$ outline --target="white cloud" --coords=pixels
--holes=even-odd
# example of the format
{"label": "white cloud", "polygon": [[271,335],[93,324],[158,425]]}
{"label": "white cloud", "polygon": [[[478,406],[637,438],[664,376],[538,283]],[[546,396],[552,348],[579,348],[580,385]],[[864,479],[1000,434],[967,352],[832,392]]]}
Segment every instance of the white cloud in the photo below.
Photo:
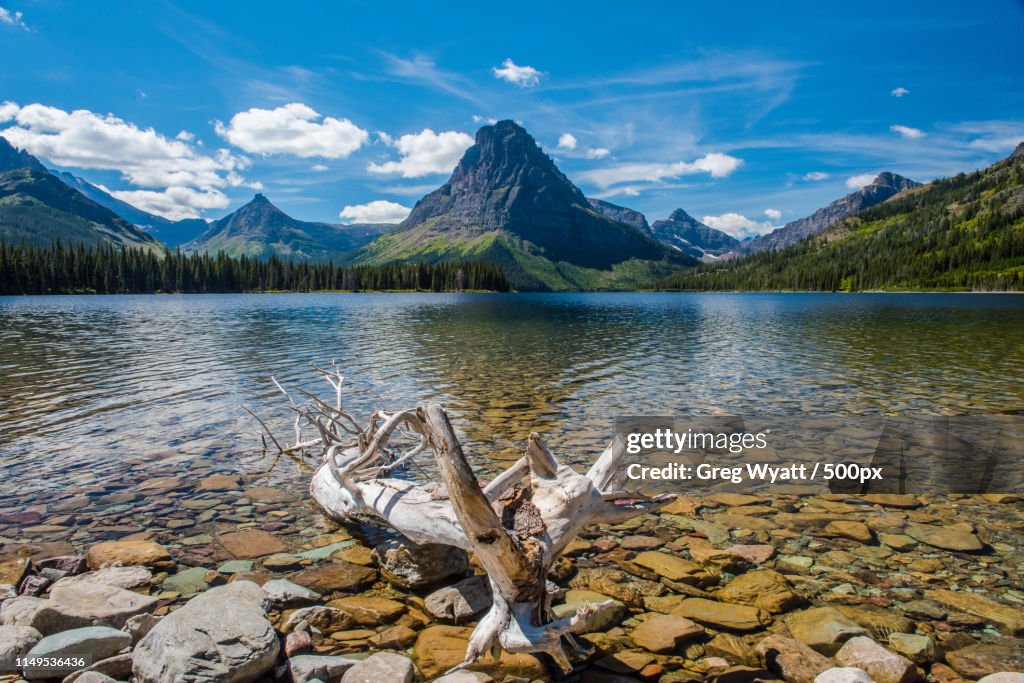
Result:
{"label": "white cloud", "polygon": [[764,211],[764,214],[770,219],[774,221],[781,219],[782,215],[781,211],[774,209],[769,208]]}
{"label": "white cloud", "polygon": [[847,179],[845,184],[848,188],[856,190],[860,189],[867,185],[871,184],[877,176],[877,173],[866,173],[853,176]]}
{"label": "white cloud", "polygon": [[703,216],[702,222],[711,227],[722,231],[738,239],[766,233],[778,227],[770,222],[758,222],[737,213],[726,213],[718,216]]}
{"label": "white cloud", "polygon": [[226,126],[218,121],[215,126],[217,133],[234,145],[250,153],[273,154],[289,154],[304,158],[321,157],[332,159],[346,158],[368,141],[370,134],[346,118],[321,117],[319,113],[305,104],[293,102],[272,110],[255,108],[235,114]]}
{"label": "white cloud", "polygon": [[406,178],[416,178],[435,173],[446,173],[451,172],[465,151],[474,141],[470,135],[455,131],[445,131],[438,134],[428,128],[419,133],[402,135],[397,140],[381,133],[381,140],[386,144],[398,150],[401,159],[380,164],[371,162],[367,167],[368,172],[380,174],[398,174]]}
{"label": "white cloud", "polygon": [[891,91],[891,96],[899,98],[910,93],[910,91],[903,87],[897,87]]}
{"label": "white cloud", "polygon": [[229,199],[221,192],[214,190],[198,190],[186,187],[170,187],[164,190],[139,190],[109,191],[111,195],[140,209],[174,220],[197,217],[197,210],[223,209],[229,207]]}
{"label": "white cloud", "polygon": [[523,88],[537,86],[543,73],[530,66],[518,66],[510,59],[504,59],[502,68],[496,67],[492,68],[492,72],[496,78],[503,80]]}
{"label": "white cloud", "polygon": [[67,111],[37,103],[20,107],[6,102],[0,110],[9,121],[12,113],[16,125],[0,130],[0,134],[13,144],[56,165],[76,168],[118,171],[128,183],[165,196],[139,195],[139,200],[168,208],[154,212],[176,217],[195,216],[203,209],[225,207],[227,200],[221,190],[226,187],[255,186],[240,175],[249,165],[249,160],[224,148],[209,154],[201,153],[186,140],[165,137],[151,128],[144,129],[110,114],[103,115],[86,110]]}
{"label": "white cloud", "polygon": [[474,123],[484,123],[492,125],[497,123],[497,119],[478,115],[473,115],[472,119]]}
{"label": "white cloud", "polygon": [[919,129],[901,125],[893,125],[889,127],[891,131],[900,134],[903,138],[916,139],[925,136],[925,133]]}
{"label": "white cloud", "polygon": [[329,167],[323,164],[316,164],[312,166],[311,165],[310,170],[316,172],[325,172],[329,170]]}
{"label": "white cloud", "polygon": [[589,171],[580,174],[582,178],[603,188],[607,188],[616,184],[643,181],[656,183],[668,179],[705,172],[716,178],[727,177],[742,164],[742,160],[726,154],[716,152],[707,154],[692,162],[658,163],[627,163]]}
{"label": "white cloud", "polygon": [[571,133],[564,133],[559,137],[558,144],[558,149],[575,150],[577,146],[577,140]]}
{"label": "white cloud", "polygon": [[18,26],[28,31],[28,27],[22,19],[23,15],[22,12],[18,11],[12,12],[1,6],[0,7],[0,24],[4,24],[14,26]]}
{"label": "white cloud", "polygon": [[20,110],[20,107],[14,102],[7,101],[0,104],[0,123],[5,123],[14,119]]}
{"label": "white cloud", "polygon": [[830,176],[828,173],[819,171],[813,171],[807,173],[803,175],[803,180],[816,182],[828,179]]}
{"label": "white cloud", "polygon": [[589,159],[602,159],[608,157],[610,154],[610,150],[603,148],[592,148],[587,150],[585,155]]}
{"label": "white cloud", "polygon": [[398,223],[402,221],[409,215],[411,208],[392,202],[384,200],[377,200],[361,205],[351,205],[345,206],[338,216],[347,222],[360,223]]}
{"label": "white cloud", "polygon": [[195,139],[195,135],[188,131],[182,129],[175,137],[176,139],[187,142],[191,142]]}

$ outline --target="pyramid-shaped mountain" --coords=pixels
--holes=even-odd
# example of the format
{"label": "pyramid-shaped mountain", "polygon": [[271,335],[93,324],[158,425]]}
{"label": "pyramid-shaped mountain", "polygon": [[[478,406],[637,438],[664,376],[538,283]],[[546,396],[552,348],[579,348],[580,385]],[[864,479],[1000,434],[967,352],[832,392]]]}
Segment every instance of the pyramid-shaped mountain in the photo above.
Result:
{"label": "pyramid-shaped mountain", "polygon": [[227,216],[212,223],[206,231],[182,247],[185,252],[204,251],[211,253],[224,252],[232,257],[268,258],[273,255],[297,261],[325,262],[332,261],[339,263],[347,260],[354,250],[392,228],[390,225],[365,224],[340,226],[326,223],[300,221],[289,216],[271,202],[262,194],[257,194],[250,202]]}
{"label": "pyramid-shaped mountain", "polygon": [[725,253],[738,247],[740,243],[737,239],[720,230],[713,228],[694,218],[680,207],[671,213],[668,219],[656,221],[652,226],[652,233],[656,239],[696,258],[707,261],[716,260],[718,255]]}
{"label": "pyramid-shaped mountain", "polygon": [[634,286],[649,273],[696,263],[693,259],[665,247],[635,227],[613,219],[594,209],[580,190],[556,166],[524,128],[511,121],[502,121],[478,130],[475,142],[465,153],[448,182],[420,200],[398,230],[366,246],[357,257],[358,262],[381,263],[396,261],[488,260],[500,264],[518,288],[525,289],[583,289]]}

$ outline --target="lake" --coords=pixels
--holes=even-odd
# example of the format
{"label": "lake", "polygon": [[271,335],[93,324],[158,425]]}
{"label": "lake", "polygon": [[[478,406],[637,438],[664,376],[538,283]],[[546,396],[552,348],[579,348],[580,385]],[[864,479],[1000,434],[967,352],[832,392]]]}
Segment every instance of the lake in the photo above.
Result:
{"label": "lake", "polygon": [[[433,400],[447,405],[476,467],[486,472],[519,455],[529,431],[540,431],[569,461],[589,462],[611,434],[614,417],[623,414],[950,414],[1017,411],[1024,407],[1024,297],[1002,295],[888,294],[729,294],[594,293],[588,294],[372,294],[103,296],[0,298],[0,509],[18,508],[81,492],[105,492],[159,475],[232,471],[259,474],[303,497],[310,465],[262,453],[258,423],[241,408],[245,404],[272,424],[280,437],[292,439],[290,414],[270,378],[316,391],[326,390],[309,365],[337,361],[347,376],[346,406],[362,418],[375,408],[395,409]],[[125,510],[93,496],[87,509],[115,514]],[[143,528],[159,512],[136,518]],[[79,541],[99,535],[79,528]]]}

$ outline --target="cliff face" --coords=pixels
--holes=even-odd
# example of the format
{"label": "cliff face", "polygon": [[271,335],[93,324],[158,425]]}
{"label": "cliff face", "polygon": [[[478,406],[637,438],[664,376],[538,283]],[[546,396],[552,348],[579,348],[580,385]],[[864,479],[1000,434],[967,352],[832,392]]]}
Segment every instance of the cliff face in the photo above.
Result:
{"label": "cliff face", "polygon": [[697,258],[707,259],[737,248],[740,244],[739,240],[719,230],[710,227],[694,218],[681,208],[676,210],[665,220],[656,221],[652,227],[652,235],[658,240]]}

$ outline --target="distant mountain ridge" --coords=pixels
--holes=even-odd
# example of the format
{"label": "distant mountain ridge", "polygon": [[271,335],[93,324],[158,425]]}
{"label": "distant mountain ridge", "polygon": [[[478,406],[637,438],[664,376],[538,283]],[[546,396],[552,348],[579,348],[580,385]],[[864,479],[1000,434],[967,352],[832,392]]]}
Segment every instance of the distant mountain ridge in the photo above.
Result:
{"label": "distant mountain ridge", "polygon": [[588,198],[588,202],[593,208],[611,219],[624,223],[633,227],[650,236],[651,234],[651,228],[644,214],[636,210],[611,203],[600,199]]}
{"label": "distant mountain ridge", "polygon": [[1024,142],[1010,156],[981,171],[960,174],[921,185],[895,176],[872,185],[904,190],[852,216],[837,220],[818,234],[776,250],[764,250],[723,263],[673,275],[661,282],[664,288],[691,290],[783,290],[854,291],[931,289],[985,291],[1024,291]]}
{"label": "distant mountain ridge", "polygon": [[38,159],[23,150],[16,149],[0,135],[0,241],[46,246],[58,240],[67,244],[81,243],[92,246],[107,243],[162,251],[162,245],[150,235],[66,184],[48,171]]}
{"label": "distant mountain ridge", "polygon": [[668,219],[656,221],[651,228],[654,237],[662,242],[702,260],[712,260],[721,254],[737,248],[740,244],[739,240],[718,229],[712,228],[692,217],[684,209],[675,209]]}
{"label": "distant mountain ridge", "polygon": [[499,263],[519,289],[575,289],[614,287],[629,281],[634,287],[640,277],[696,262],[691,258],[671,251],[636,227],[611,218],[596,210],[580,190],[561,172],[525,129],[510,120],[479,128],[473,145],[466,151],[447,182],[421,199],[396,232],[383,236],[360,250],[356,261],[370,264],[406,260],[439,261],[471,258]]}
{"label": "distant mountain ridge", "polygon": [[224,252],[233,257],[267,258],[273,255],[300,261],[344,263],[348,261],[354,251],[364,244],[394,228],[388,224],[359,224],[342,226],[323,223],[299,221],[283,212],[259,192],[251,201],[227,216],[210,224],[206,231],[182,246],[183,251]]}
{"label": "distant mountain ridge", "polygon": [[842,219],[879,204],[906,190],[922,186],[920,183],[891,172],[882,172],[869,184],[860,189],[832,202],[809,216],[793,221],[770,233],[756,237],[743,243],[740,248],[740,253],[745,254],[772,249],[778,249],[794,243],[806,237],[820,233],[833,224]]}

